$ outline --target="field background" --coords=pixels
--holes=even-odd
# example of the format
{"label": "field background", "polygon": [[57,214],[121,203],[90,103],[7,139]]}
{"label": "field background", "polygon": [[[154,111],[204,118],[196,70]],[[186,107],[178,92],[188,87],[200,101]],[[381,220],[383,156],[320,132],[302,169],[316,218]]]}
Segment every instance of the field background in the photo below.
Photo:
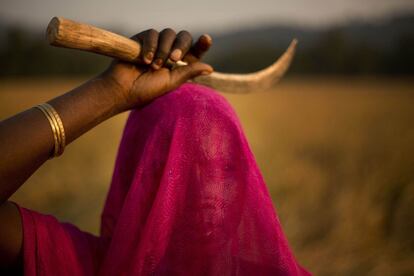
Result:
{"label": "field background", "polygon": [[[275,207],[295,254],[302,264],[317,275],[414,275],[414,80],[406,78],[320,77],[297,77],[284,80],[273,92],[244,95],[226,95],[238,114],[272,196]],[[72,222],[84,230],[98,234],[100,214],[111,177],[117,149],[127,114],[122,114],[105,122],[70,145],[62,157],[48,162],[14,195],[13,200],[26,207],[54,215],[63,221]],[[12,79],[0,79],[0,120],[63,93],[80,84],[85,78],[26,78]]]}

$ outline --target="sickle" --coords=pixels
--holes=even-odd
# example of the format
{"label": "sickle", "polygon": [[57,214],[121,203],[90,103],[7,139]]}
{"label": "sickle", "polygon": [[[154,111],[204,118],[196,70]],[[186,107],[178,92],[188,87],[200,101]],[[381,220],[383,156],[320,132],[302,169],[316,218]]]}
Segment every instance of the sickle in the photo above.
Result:
{"label": "sickle", "polygon": [[[137,63],[142,63],[140,55],[141,51],[141,45],[136,41],[102,29],[89,25],[72,21],[61,17],[53,17],[47,28],[47,38],[50,44],[54,46],[76,49],[92,52],[108,56],[129,62]],[[295,38],[281,57],[268,67],[257,72],[246,74],[232,74],[213,72],[211,75],[195,77],[192,81],[200,84],[206,85],[223,92],[234,93],[250,93],[250,92],[267,90],[280,80],[289,68],[295,52],[297,42]],[[179,61],[172,66],[186,66],[185,62]]]}

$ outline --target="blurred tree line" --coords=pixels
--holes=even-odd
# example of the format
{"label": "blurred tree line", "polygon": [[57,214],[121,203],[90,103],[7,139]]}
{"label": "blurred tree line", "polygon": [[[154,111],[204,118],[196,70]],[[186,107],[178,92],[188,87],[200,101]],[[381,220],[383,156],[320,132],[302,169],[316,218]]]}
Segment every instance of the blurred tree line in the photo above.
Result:
{"label": "blurred tree line", "polygon": [[293,68],[295,72],[301,73],[344,74],[401,74],[406,75],[414,73],[414,35],[402,34],[389,49],[380,48],[363,42],[356,42],[347,38],[347,35],[340,29],[334,29],[322,33],[315,46],[309,48],[298,52],[296,59],[296,66]]}
{"label": "blurred tree line", "polygon": [[[402,35],[390,49],[378,48],[372,45],[352,41],[347,39],[346,35],[339,29],[334,29],[320,34],[317,41],[314,45],[307,47],[302,47],[300,39],[295,58],[290,71],[291,74],[321,74],[364,75],[380,74],[399,75],[414,75],[414,35]],[[236,50],[228,55],[222,55],[221,58],[209,58],[209,60],[214,66],[216,70],[227,72],[238,72],[242,73],[251,72],[267,66],[286,50],[286,47],[271,48],[269,47],[256,47],[258,48],[240,49]]]}
{"label": "blurred tree line", "polygon": [[219,49],[215,55],[207,57],[217,70],[228,72],[251,72],[267,66],[279,57],[287,47],[294,36],[299,40],[295,59],[290,70],[290,74],[339,74],[352,75],[363,74],[412,75],[414,71],[414,13],[400,15],[378,22],[348,22],[347,24],[318,29],[309,29],[292,26],[269,26],[258,29],[247,30],[219,37],[215,40],[224,50]]}
{"label": "blurred tree line", "polygon": [[[321,30],[312,30],[296,27],[271,27],[251,29],[221,35],[215,36],[215,46],[207,57],[207,61],[213,65],[216,70],[228,72],[251,72],[264,67],[277,58],[277,54],[282,53],[293,36],[299,38],[299,45],[291,73],[302,74],[344,74],[349,75],[370,74],[412,75],[414,71],[414,15],[403,15],[378,25],[356,22]],[[48,45],[44,34],[17,27],[3,27],[2,37],[0,45],[0,77],[21,76],[66,75],[77,75],[98,73],[109,63],[109,59],[98,55],[65,49],[54,48]]]}

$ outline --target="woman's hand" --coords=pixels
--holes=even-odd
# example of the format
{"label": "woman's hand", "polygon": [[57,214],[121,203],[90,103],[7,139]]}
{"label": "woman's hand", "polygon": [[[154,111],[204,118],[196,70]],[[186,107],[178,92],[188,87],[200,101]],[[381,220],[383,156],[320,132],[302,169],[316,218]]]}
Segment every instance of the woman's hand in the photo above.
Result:
{"label": "woman's hand", "polygon": [[[212,43],[211,37],[207,35],[202,35],[193,46],[192,37],[187,31],[182,31],[177,34],[171,29],[165,29],[159,33],[152,29],[139,33],[131,38],[142,44],[142,51],[141,56],[146,65],[136,65],[115,60],[110,66],[102,75],[103,80],[114,86],[115,100],[117,100],[120,112],[136,107],[142,106],[156,98],[177,87],[188,80],[199,75],[205,74],[209,74],[213,71],[212,67],[206,64],[199,62],[204,53],[209,49]],[[189,64],[188,66],[179,67],[171,70],[163,66],[168,59],[175,61],[183,60]]]}

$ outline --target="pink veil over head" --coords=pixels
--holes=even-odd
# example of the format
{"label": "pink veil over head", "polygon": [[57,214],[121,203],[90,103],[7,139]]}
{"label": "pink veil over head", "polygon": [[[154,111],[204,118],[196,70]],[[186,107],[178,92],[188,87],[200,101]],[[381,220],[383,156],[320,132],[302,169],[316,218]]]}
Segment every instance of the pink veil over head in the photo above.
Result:
{"label": "pink veil over head", "polygon": [[236,115],[226,100],[214,91],[203,86],[187,83],[139,110],[132,111],[126,125],[117,157],[112,182],[102,215],[101,232],[99,237],[86,233],[67,223],[61,223],[51,216],[42,214],[20,207],[24,232],[23,249],[25,275],[178,275],[309,275],[296,261],[289,247],[273,207],[271,199]]}
{"label": "pink veil over head", "polygon": [[125,128],[117,159],[111,186],[102,216],[101,235],[106,253],[99,272],[104,275],[297,275],[308,274],[295,261],[276,215],[268,192],[235,113],[225,99],[209,88],[194,84],[185,84],[176,90],[162,97],[140,110],[132,111]]}

